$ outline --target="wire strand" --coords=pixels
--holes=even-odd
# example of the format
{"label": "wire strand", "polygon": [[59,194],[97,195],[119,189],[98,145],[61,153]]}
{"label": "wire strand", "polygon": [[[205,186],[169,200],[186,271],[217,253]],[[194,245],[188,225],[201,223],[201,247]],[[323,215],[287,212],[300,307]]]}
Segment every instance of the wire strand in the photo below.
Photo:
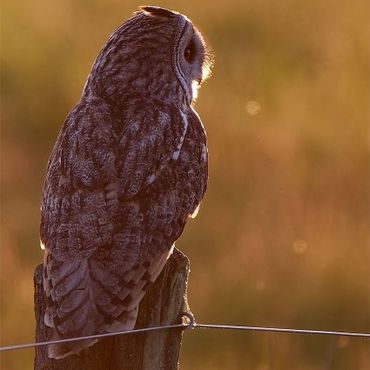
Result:
{"label": "wire strand", "polygon": [[194,328],[207,329],[235,330],[251,331],[264,332],[281,333],[298,334],[322,335],[346,336],[351,337],[370,338],[370,333],[349,332],[341,331],[333,331],[302,329],[286,328],[270,327],[248,326],[233,325],[213,324],[198,324],[194,323]]}
{"label": "wire strand", "polygon": [[278,333],[299,334],[312,335],[322,335],[341,336],[354,337],[366,339],[370,339],[370,333],[358,332],[332,331],[303,329],[285,328],[272,327],[250,326],[236,325],[214,324],[199,324],[195,323],[193,316],[187,313],[183,315],[189,319],[189,323],[183,324],[166,325],[162,326],[150,327],[130,330],[86,336],[64,339],[22,344],[6,346],[0,347],[0,351],[6,351],[24,349],[42,346],[76,341],[90,339],[96,339],[120,335],[124,335],[163,330],[167,330],[176,328],[189,329],[208,329],[231,330],[263,332]]}
{"label": "wire strand", "polygon": [[146,332],[156,331],[177,328],[182,328],[186,329],[190,325],[186,324],[175,324],[173,325],[168,325],[152,327],[144,328],[122,331],[107,333],[93,335],[87,336],[76,337],[64,339],[38,342],[6,346],[0,347],[0,351],[8,351],[12,350],[25,349],[34,347],[38,347],[53,344],[57,344],[77,341],[82,340],[92,339],[96,339],[114,336],[121,335],[125,335]]}

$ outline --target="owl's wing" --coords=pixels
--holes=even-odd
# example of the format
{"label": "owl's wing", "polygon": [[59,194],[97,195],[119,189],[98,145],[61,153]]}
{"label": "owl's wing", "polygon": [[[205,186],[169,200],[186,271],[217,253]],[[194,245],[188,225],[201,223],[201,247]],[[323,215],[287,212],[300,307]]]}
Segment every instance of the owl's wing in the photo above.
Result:
{"label": "owl's wing", "polygon": [[[144,191],[157,177],[170,161],[178,158],[187,129],[187,120],[177,108],[169,112],[154,106],[127,115],[126,123],[121,131],[115,128],[109,116],[95,110],[91,114],[85,109],[80,116],[78,108],[69,118],[58,139],[49,163],[42,210],[41,237],[45,246],[44,285],[47,301],[45,320],[46,325],[54,327],[54,339],[118,330],[134,328],[137,314],[137,307],[149,284],[157,278],[172,250],[168,241],[163,241],[162,248],[149,248],[153,242],[150,235],[135,228],[122,229],[122,218],[129,217],[138,220],[141,214],[134,197]],[[78,353],[82,348],[92,345],[94,341],[49,346],[49,356],[61,358],[72,353]]]}

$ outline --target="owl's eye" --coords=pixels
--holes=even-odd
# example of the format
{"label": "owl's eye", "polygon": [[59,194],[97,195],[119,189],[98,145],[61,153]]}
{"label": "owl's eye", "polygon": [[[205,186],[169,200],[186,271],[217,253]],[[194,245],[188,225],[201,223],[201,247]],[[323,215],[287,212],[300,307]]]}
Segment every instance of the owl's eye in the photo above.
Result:
{"label": "owl's eye", "polygon": [[194,61],[196,53],[195,44],[193,39],[192,39],[187,46],[184,51],[184,56],[185,60],[189,63],[191,63]]}

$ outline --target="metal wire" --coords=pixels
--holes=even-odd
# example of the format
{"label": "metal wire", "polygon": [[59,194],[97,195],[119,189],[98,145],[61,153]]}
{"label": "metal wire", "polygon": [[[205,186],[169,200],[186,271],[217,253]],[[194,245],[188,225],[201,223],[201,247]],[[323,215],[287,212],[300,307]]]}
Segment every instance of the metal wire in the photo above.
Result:
{"label": "metal wire", "polygon": [[70,342],[89,339],[96,339],[120,335],[125,335],[146,332],[163,330],[177,328],[183,328],[185,329],[190,325],[186,324],[175,324],[173,325],[168,325],[153,327],[143,328],[124,331],[120,331],[116,332],[99,334],[94,335],[77,337],[65,339],[38,342],[14,345],[0,347],[0,351],[7,351],[14,350],[23,349],[42,346],[53,344],[65,343]]}
{"label": "metal wire", "polygon": [[208,329],[236,330],[253,331],[261,332],[280,333],[298,334],[321,335],[344,336],[352,337],[370,338],[370,333],[349,332],[339,331],[332,331],[316,330],[302,329],[284,328],[270,327],[248,326],[229,325],[215,324],[198,324],[194,323],[193,328]]}
{"label": "metal wire", "polygon": [[354,337],[366,339],[370,339],[370,333],[358,332],[332,331],[303,329],[270,327],[252,326],[234,325],[214,324],[197,324],[194,319],[193,315],[189,313],[184,313],[183,316],[187,317],[189,323],[151,327],[108,333],[57,340],[45,341],[41,342],[13,345],[0,347],[0,351],[6,351],[23,349],[48,345],[51,344],[56,344],[88,339],[96,339],[120,335],[124,335],[163,330],[167,330],[176,328],[189,329],[209,329],[228,330],[251,331],[259,332],[280,333],[296,334],[315,335],[322,335],[341,336]]}

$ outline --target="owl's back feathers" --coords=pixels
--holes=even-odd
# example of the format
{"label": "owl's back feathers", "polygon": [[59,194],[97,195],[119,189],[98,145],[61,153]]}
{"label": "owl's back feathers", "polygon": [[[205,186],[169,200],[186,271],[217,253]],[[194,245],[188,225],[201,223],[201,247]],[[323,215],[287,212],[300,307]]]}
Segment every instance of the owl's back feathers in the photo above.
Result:
{"label": "owl's back feathers", "polygon": [[[41,237],[46,249],[45,254],[44,283],[47,300],[45,323],[49,326],[55,328],[54,339],[132,329],[135,325],[138,305],[150,283],[156,279],[172,251],[173,243],[182,233],[187,217],[192,214],[200,202],[205,190],[207,177],[205,152],[205,134],[197,116],[191,112],[186,115],[174,107],[165,109],[159,104],[148,101],[141,103],[142,111],[128,106],[125,116],[131,118],[129,122],[118,125],[105,109],[90,115],[91,103],[86,104],[82,101],[69,116],[60,134],[49,163],[45,186],[42,210]],[[61,358],[94,344],[97,340],[86,340],[76,343],[49,346],[49,356]]]}

